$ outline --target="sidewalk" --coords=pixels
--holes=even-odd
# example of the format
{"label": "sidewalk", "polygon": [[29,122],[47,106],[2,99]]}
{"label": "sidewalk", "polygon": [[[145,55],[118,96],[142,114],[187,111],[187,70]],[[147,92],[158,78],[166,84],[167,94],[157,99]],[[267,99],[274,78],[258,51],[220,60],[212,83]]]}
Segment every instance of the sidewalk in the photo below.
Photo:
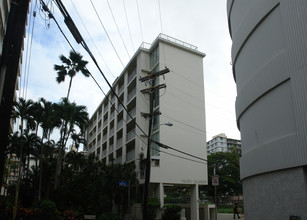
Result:
{"label": "sidewalk", "polygon": [[[217,216],[217,220],[232,220],[233,218],[233,214],[228,214],[218,213]],[[244,220],[244,215],[240,214],[240,220]],[[236,219],[238,219],[237,217],[236,215]]]}

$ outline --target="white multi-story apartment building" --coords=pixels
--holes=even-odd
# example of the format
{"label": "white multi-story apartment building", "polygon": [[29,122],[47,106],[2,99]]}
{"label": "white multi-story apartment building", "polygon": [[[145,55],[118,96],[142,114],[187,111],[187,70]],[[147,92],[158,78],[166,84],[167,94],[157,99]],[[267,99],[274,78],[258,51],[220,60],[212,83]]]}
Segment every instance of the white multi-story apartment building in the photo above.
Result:
{"label": "white multi-story apartment building", "polygon": [[[169,68],[170,72],[155,79],[155,84],[166,84],[167,88],[155,92],[154,99],[154,111],[160,111],[161,115],[155,116],[153,120],[152,139],[192,155],[207,159],[206,150],[203,143],[205,139],[205,116],[204,93],[203,64],[204,53],[198,51],[197,47],[165,35],[160,34],[151,45],[147,44],[142,44],[120,75],[113,84],[113,88],[133,118],[132,120],[111,91],[104,98],[91,118],[87,133],[88,144],[87,149],[90,153],[94,153],[104,164],[134,162],[140,183],[144,183],[144,168],[140,164],[141,158],[146,158],[147,144],[147,133],[150,119],[142,117],[142,113],[149,113],[149,96],[139,91],[150,87],[149,83],[140,82],[140,78],[146,76],[150,73]],[[191,219],[198,219],[198,186],[207,184],[207,164],[192,157],[172,150],[159,148],[157,144],[151,143],[151,160],[150,193],[160,198],[162,208],[164,204],[164,187],[171,185],[183,185],[191,188]],[[172,127],[165,126],[165,123],[170,121],[174,123]],[[193,130],[189,125],[193,125],[198,130]]]}
{"label": "white multi-story apartment building", "polygon": [[213,136],[211,140],[207,142],[207,153],[209,154],[219,152],[230,152],[234,150],[236,150],[240,155],[241,151],[241,140],[233,139],[229,138],[223,133]]}

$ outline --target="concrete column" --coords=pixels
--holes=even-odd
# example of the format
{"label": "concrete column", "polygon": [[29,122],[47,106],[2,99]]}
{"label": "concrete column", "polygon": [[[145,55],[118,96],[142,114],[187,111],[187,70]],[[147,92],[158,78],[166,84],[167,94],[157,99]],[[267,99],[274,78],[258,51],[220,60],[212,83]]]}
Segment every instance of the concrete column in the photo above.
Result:
{"label": "concrete column", "polygon": [[192,185],[191,190],[191,219],[195,220],[199,220],[199,205],[198,200],[199,202],[199,197],[198,184],[194,184],[196,185]]}
{"label": "concrete column", "polygon": [[159,191],[160,205],[161,210],[164,206],[164,188],[163,183],[160,183],[159,186]]}

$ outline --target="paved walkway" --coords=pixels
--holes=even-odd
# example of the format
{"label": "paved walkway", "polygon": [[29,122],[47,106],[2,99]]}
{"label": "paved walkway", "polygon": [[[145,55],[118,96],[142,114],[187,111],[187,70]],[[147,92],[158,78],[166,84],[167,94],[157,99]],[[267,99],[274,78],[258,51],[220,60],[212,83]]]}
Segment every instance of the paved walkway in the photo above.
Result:
{"label": "paved walkway", "polygon": [[[217,216],[217,220],[232,220],[233,218],[233,214],[226,214],[218,213]],[[240,220],[244,220],[244,215],[240,215]],[[239,219],[237,217],[236,215],[236,219]]]}

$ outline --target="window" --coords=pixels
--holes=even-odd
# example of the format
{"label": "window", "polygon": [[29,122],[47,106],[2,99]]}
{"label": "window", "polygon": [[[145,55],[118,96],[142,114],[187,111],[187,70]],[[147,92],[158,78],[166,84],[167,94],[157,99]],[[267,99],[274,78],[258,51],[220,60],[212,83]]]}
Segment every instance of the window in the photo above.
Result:
{"label": "window", "polygon": [[150,69],[152,68],[158,63],[159,59],[159,47],[157,46],[152,52],[150,55]]}
{"label": "window", "polygon": [[[159,146],[156,144],[152,142],[151,141],[151,146],[150,153],[151,151],[151,156],[158,156],[159,154]],[[156,132],[156,133],[152,135],[152,140],[159,142],[159,132]]]}

